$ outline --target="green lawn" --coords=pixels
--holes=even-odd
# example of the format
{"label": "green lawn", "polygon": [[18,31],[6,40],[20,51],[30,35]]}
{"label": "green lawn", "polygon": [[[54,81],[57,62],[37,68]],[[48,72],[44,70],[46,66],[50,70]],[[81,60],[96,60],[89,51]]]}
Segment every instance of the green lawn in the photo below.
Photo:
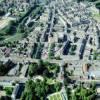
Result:
{"label": "green lawn", "polygon": [[47,80],[47,84],[54,84],[56,81],[57,80],[51,79],[48,78]]}
{"label": "green lawn", "polygon": [[93,3],[95,4],[100,2],[99,0],[97,0]]}
{"label": "green lawn", "polygon": [[100,52],[95,51],[93,55],[93,59],[96,60],[100,60]]}
{"label": "green lawn", "polygon": [[93,13],[93,18],[99,22],[100,22],[100,14],[99,13],[95,13],[94,15]]}
{"label": "green lawn", "polygon": [[5,87],[4,89],[6,93],[6,95],[10,95],[9,96],[12,94],[13,90],[13,88],[11,87]]}
{"label": "green lawn", "polygon": [[0,4],[2,1],[4,0],[0,0]]}
{"label": "green lawn", "polygon": [[4,42],[12,42],[22,39],[22,33],[16,33],[15,35],[9,36],[5,36],[5,38]]}

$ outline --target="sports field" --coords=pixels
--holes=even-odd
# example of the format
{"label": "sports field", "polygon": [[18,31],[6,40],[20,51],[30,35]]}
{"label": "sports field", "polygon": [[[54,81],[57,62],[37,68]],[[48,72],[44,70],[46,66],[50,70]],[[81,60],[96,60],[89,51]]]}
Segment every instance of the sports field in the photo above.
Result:
{"label": "sports field", "polygon": [[50,100],[63,100],[60,92],[56,92],[58,93],[53,94],[48,97],[49,99]]}
{"label": "sports field", "polygon": [[96,7],[93,7],[91,8],[92,12],[92,17],[99,22],[100,22],[100,16],[98,8],[97,10]]}

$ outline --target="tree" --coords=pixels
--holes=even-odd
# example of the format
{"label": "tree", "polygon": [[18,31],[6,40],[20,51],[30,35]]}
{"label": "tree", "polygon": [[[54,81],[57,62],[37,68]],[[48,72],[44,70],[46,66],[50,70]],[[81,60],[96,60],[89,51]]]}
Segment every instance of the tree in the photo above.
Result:
{"label": "tree", "polygon": [[9,25],[4,29],[5,34],[7,34],[11,35],[15,33],[16,31],[16,25],[15,21],[10,21]]}
{"label": "tree", "polygon": [[55,93],[56,92],[58,92],[61,88],[61,83],[58,82],[54,84]]}
{"label": "tree", "polygon": [[[95,90],[95,85],[91,85],[90,88],[90,89],[85,88],[83,84],[81,83],[80,85],[75,88],[77,89],[74,88],[75,91],[72,95],[76,96],[73,98],[76,98],[76,100],[93,100],[91,99],[95,100],[93,99],[96,93]],[[94,89],[94,90],[93,91],[93,89]]]}
{"label": "tree", "polygon": [[35,86],[34,82],[30,79],[26,82],[25,86],[25,90],[28,92],[33,92],[33,90],[35,87]]}
{"label": "tree", "polygon": [[41,100],[44,100],[44,96],[45,98],[47,94],[46,94],[48,90],[48,89],[47,85],[45,81],[41,81],[39,79],[36,83],[36,85],[35,92],[37,97],[41,98]]}
{"label": "tree", "polygon": [[4,10],[0,10],[0,16],[2,16],[6,13],[5,12]]}
{"label": "tree", "polygon": [[3,90],[5,90],[7,95],[11,95],[13,90],[13,88],[9,87],[5,87],[5,89]]}
{"label": "tree", "polygon": [[34,64],[30,64],[29,68],[28,73],[30,77],[34,77],[32,76],[35,75],[37,72],[38,64],[36,63],[32,63]]}
{"label": "tree", "polygon": [[96,3],[96,7],[99,11],[99,15],[100,13],[100,2],[98,3]]}
{"label": "tree", "polygon": [[23,24],[19,24],[17,28],[17,33],[24,33],[25,31],[25,26]]}
{"label": "tree", "polygon": [[25,85],[25,89],[22,95],[21,100],[44,100],[45,96],[46,97],[48,89],[48,87],[46,83],[46,80],[42,81],[40,80],[36,80],[35,82],[32,80],[28,80]]}
{"label": "tree", "polygon": [[50,74],[48,69],[45,69],[43,73],[44,78],[46,75],[46,77],[50,77]]}
{"label": "tree", "polygon": [[21,100],[36,100],[35,91],[34,92],[35,88],[36,85],[33,80],[29,79],[26,83],[25,85],[25,89],[21,97]]}
{"label": "tree", "polygon": [[40,59],[38,63],[38,66],[42,67],[43,65],[44,67],[44,63],[42,59]]}
{"label": "tree", "polygon": [[0,35],[0,41],[4,40],[5,38],[4,37]]}
{"label": "tree", "polygon": [[25,100],[26,96],[27,96],[27,92],[24,91],[21,96],[21,100]]}
{"label": "tree", "polygon": [[78,4],[79,3],[83,1],[85,0],[77,0]]}

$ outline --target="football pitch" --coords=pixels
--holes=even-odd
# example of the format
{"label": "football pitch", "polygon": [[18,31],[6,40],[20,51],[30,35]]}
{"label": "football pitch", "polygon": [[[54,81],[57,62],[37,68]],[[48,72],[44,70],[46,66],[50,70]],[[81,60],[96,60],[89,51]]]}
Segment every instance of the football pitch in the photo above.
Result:
{"label": "football pitch", "polygon": [[49,97],[49,100],[62,100],[62,98],[61,93],[56,93],[52,95]]}

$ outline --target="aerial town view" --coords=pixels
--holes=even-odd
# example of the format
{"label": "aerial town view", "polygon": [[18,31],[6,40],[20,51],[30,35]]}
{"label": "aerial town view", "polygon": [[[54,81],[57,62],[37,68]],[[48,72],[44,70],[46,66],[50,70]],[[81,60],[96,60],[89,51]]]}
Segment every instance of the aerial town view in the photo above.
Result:
{"label": "aerial town view", "polygon": [[100,100],[100,0],[0,0],[0,100]]}

